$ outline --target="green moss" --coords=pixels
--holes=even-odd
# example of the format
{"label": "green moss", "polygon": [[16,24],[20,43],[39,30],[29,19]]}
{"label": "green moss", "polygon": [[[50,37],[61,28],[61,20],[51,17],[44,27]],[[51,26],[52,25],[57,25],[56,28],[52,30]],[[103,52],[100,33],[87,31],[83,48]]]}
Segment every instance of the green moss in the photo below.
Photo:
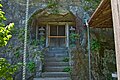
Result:
{"label": "green moss", "polygon": [[66,57],[62,60],[65,62],[69,62],[69,58],[67,57]]}
{"label": "green moss", "polygon": [[72,71],[71,67],[65,67],[63,70],[63,72],[67,72],[71,73],[71,69]]}
{"label": "green moss", "polygon": [[31,61],[29,63],[28,61],[27,67],[28,69],[31,73],[35,71],[35,62]]}

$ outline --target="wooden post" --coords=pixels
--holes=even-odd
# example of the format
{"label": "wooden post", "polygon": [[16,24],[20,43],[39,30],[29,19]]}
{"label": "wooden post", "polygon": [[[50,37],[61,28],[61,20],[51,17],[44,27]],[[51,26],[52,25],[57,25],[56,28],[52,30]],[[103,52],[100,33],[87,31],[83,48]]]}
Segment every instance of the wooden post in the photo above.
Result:
{"label": "wooden post", "polygon": [[50,46],[49,45],[49,41],[48,39],[49,33],[49,25],[47,23],[46,28],[46,47]]}
{"label": "wooden post", "polygon": [[36,41],[38,38],[38,26],[36,26]]}
{"label": "wooden post", "polygon": [[66,47],[69,48],[69,25],[70,24],[66,23],[66,37],[67,35],[66,42]]}
{"label": "wooden post", "polygon": [[111,0],[112,16],[113,20],[114,33],[115,43],[116,56],[117,68],[117,70],[118,80],[120,80],[120,0]]}

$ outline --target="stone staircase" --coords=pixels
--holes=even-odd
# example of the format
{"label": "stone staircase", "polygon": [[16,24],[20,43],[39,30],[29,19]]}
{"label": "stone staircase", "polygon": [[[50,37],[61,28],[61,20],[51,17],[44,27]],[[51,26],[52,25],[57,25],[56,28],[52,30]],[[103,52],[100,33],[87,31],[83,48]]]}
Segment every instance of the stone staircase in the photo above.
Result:
{"label": "stone staircase", "polygon": [[69,54],[68,54],[66,49],[64,48],[50,48],[49,50],[45,55],[45,59],[44,72],[42,74],[42,78],[34,78],[34,80],[72,80],[70,78],[70,74],[67,72],[62,71],[67,67],[69,67],[69,62],[64,62],[63,60],[67,57],[69,57]]}

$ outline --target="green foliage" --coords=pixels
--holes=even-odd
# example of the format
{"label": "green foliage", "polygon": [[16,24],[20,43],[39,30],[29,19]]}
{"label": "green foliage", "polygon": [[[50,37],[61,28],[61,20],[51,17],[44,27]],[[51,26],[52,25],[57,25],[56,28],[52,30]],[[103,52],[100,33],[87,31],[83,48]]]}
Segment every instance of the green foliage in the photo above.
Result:
{"label": "green foliage", "polygon": [[96,51],[100,50],[100,42],[96,39],[97,40],[93,39],[91,42],[91,47],[92,51]]}
{"label": "green foliage", "polygon": [[42,36],[41,35],[40,40],[32,40],[30,44],[31,45],[35,45],[35,46],[39,45],[39,44],[43,46],[45,43],[45,38],[46,37]]}
{"label": "green foliage", "polygon": [[69,62],[69,58],[67,57],[66,57],[62,60],[65,62]]}
{"label": "green foliage", "polygon": [[112,79],[111,75],[112,73],[117,71],[116,68],[116,63],[115,56],[115,52],[112,50],[105,50],[105,52],[103,60],[103,65],[104,69],[103,67],[103,73],[105,76],[107,80],[111,80]]}
{"label": "green foliage", "polygon": [[[73,76],[73,80],[89,80],[88,77],[88,58],[87,54],[83,54],[83,51],[81,46],[78,47],[80,48],[77,48],[71,49],[71,53],[73,57],[72,58],[72,59],[74,62],[71,75],[73,75],[72,78]],[[78,76],[79,77],[74,77],[74,75]]]}
{"label": "green foliage", "polygon": [[86,11],[91,10],[95,10],[100,2],[102,0],[84,0],[83,3],[84,4],[86,5],[83,5],[84,10]]}
{"label": "green foliage", "polygon": [[40,52],[39,55],[40,53],[40,58],[43,63],[44,61],[44,54],[41,50]]}
{"label": "green foliage", "polygon": [[48,7],[51,8],[51,13],[54,14],[58,14],[59,13],[58,6],[58,1],[50,0],[48,2]]}
{"label": "green foliage", "polygon": [[30,44],[30,45],[34,45],[37,46],[39,42],[38,40],[32,40]]}
{"label": "green foliage", "polygon": [[[14,27],[14,23],[10,23],[9,25],[5,26],[6,25],[2,22],[5,20],[6,20],[6,19],[4,15],[5,14],[2,10],[2,8],[1,10],[2,6],[0,3],[0,47],[2,47],[6,45],[7,45],[8,42],[12,36],[11,33],[12,28]],[[2,79],[9,80],[13,80],[12,76],[17,70],[19,65],[20,67],[20,64],[15,65],[11,65],[5,58],[0,58],[0,79],[4,80]]]}
{"label": "green foliage", "polygon": [[[112,78],[111,74],[117,71],[116,68],[116,67],[115,52],[112,50],[105,49],[103,52],[104,53],[97,53],[99,54],[94,53],[92,54],[92,58],[94,58],[92,61],[92,70],[96,72],[94,73],[97,75],[95,75],[98,79],[99,77],[104,79],[105,80],[112,80]],[[99,56],[102,54],[104,56]]]}
{"label": "green foliage", "polygon": [[70,33],[70,47],[75,47],[76,45],[76,41],[79,40],[80,37],[79,34],[74,33]]}
{"label": "green foliage", "polygon": [[72,71],[71,67],[65,67],[63,70],[63,72],[67,72],[71,73],[71,69]]}
{"label": "green foliage", "polygon": [[91,56],[92,60],[91,58],[92,63],[91,61],[92,65],[92,69],[95,73],[96,78],[100,78],[99,77],[105,80],[112,80],[112,76],[111,75],[112,73],[117,71],[116,68],[115,52],[115,51],[107,47],[107,46],[112,47],[108,45],[110,44],[108,43],[107,45],[106,42],[104,42],[101,40],[105,38],[104,37],[100,37],[100,39],[99,40],[95,39],[94,38],[91,42],[91,48],[93,52],[92,52]]}
{"label": "green foliage", "polygon": [[35,55],[33,56],[35,59],[35,56],[39,56],[41,61],[43,62],[44,60],[44,53],[43,52],[38,50],[39,51],[35,51],[33,54]]}
{"label": "green foliage", "polygon": [[31,73],[35,71],[35,62],[31,61],[29,63],[28,61],[27,67],[28,69]]}
{"label": "green foliage", "polygon": [[3,22],[3,20],[7,20],[6,19],[4,15],[5,14],[2,10],[1,8],[2,6],[0,3],[0,26],[5,26]]}
{"label": "green foliage", "polygon": [[51,8],[55,7],[57,4],[55,1],[51,0],[49,0],[47,6]]}
{"label": "green foliage", "polygon": [[20,53],[21,52],[17,51],[13,54],[17,57],[15,58],[19,58],[20,57]]}
{"label": "green foliage", "polygon": [[46,37],[42,36],[40,38],[40,45],[42,45],[42,47],[45,43],[45,38]]}
{"label": "green foliage", "polygon": [[14,71],[15,73],[21,64],[18,63],[17,65],[13,65],[9,64],[9,63],[6,59],[2,58],[0,58],[0,79],[13,80],[12,76],[14,73]]}
{"label": "green foliage", "polygon": [[70,39],[73,43],[74,42],[79,39],[79,34],[73,33],[71,33],[70,35]]}
{"label": "green foliage", "polygon": [[[20,28],[18,34],[17,32],[18,36],[17,34],[19,40],[23,42],[24,40],[24,29],[22,28]],[[16,28],[15,30],[17,31]],[[15,31],[14,30],[14,32],[15,32]]]}
{"label": "green foliage", "polygon": [[[0,47],[2,47],[6,45],[9,40],[12,36],[10,33],[10,32],[12,29],[14,25],[14,23],[11,23],[5,27],[4,28],[5,24],[2,22],[7,19],[5,18],[4,14],[5,14],[2,10],[1,8],[0,10]],[[0,6],[1,7],[2,7],[1,3]]]}
{"label": "green foliage", "polygon": [[14,25],[15,24],[11,23],[9,25],[5,27],[5,28],[0,26],[0,47],[5,46],[9,40],[12,36],[11,34],[10,36],[10,31],[13,27]]}

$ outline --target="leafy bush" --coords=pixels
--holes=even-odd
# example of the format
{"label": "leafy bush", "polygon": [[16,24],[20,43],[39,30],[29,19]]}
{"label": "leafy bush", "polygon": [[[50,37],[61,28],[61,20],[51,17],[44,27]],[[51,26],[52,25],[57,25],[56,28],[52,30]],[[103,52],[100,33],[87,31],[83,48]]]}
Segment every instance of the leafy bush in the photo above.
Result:
{"label": "leafy bush", "polygon": [[111,75],[112,73],[117,71],[116,68],[116,64],[115,55],[115,51],[111,50],[107,50],[107,49],[104,51],[105,55],[104,53],[103,64],[103,73],[105,76],[107,80],[112,80],[112,76]]}
{"label": "leafy bush", "polygon": [[101,0],[83,0],[82,3],[84,4],[83,7],[85,11],[87,11],[92,10],[92,11],[96,9]]}
{"label": "leafy bush", "polygon": [[40,45],[44,46],[45,41],[45,37],[43,36],[41,36],[40,41]]}
{"label": "leafy bush", "polygon": [[34,72],[35,70],[35,62],[31,61],[29,63],[28,61],[27,67],[30,72]]}
{"label": "leafy bush", "polygon": [[79,40],[79,36],[80,38],[79,34],[74,33],[70,33],[70,47],[75,47],[76,45],[76,41]]}
{"label": "leafy bush", "polygon": [[15,72],[16,72],[18,68],[21,64],[13,65],[9,64],[9,62],[4,58],[0,58],[0,80],[3,79],[9,80],[13,80],[12,76],[14,73]]}
{"label": "leafy bush", "polygon": [[[0,47],[2,47],[6,45],[9,40],[12,36],[10,33],[10,32],[12,29],[14,25],[14,23],[11,23],[5,27],[5,24],[2,22],[7,19],[5,18],[4,14],[5,14],[2,10],[1,8],[0,10]],[[0,6],[1,7],[2,7],[1,3]]]}
{"label": "leafy bush", "polygon": [[63,72],[71,72],[72,68],[71,70],[71,67],[67,67],[63,69]]}
{"label": "leafy bush", "polygon": [[95,39],[93,39],[91,43],[92,54],[91,55],[92,70],[94,73],[94,77],[97,79],[112,80],[112,76],[111,75],[112,73],[117,71],[116,68],[115,52],[115,51],[106,47],[109,46],[110,48],[109,44],[106,44],[106,42],[103,42],[99,40]]}
{"label": "leafy bush", "polygon": [[[14,27],[14,23],[10,23],[9,25],[5,26],[6,25],[2,22],[7,19],[5,18],[4,14],[6,14],[2,11],[1,7],[2,9],[2,5],[0,3],[0,47],[6,46],[11,37],[12,37],[11,32],[12,28]],[[11,65],[5,58],[0,58],[0,79],[11,80],[13,80],[12,75],[13,75],[15,71],[17,71],[19,64],[15,65]]]}
{"label": "leafy bush", "polygon": [[34,40],[32,40],[30,44],[31,45],[37,46],[39,42],[40,41]]}
{"label": "leafy bush", "polygon": [[79,34],[73,33],[72,34],[71,32],[70,37],[71,42],[75,42],[78,38],[79,40]]}
{"label": "leafy bush", "polygon": [[91,42],[91,47],[92,51],[96,51],[100,50],[100,42],[97,40],[93,39]]}
{"label": "leafy bush", "polygon": [[69,62],[69,58],[67,57],[66,57],[62,60],[65,62]]}

